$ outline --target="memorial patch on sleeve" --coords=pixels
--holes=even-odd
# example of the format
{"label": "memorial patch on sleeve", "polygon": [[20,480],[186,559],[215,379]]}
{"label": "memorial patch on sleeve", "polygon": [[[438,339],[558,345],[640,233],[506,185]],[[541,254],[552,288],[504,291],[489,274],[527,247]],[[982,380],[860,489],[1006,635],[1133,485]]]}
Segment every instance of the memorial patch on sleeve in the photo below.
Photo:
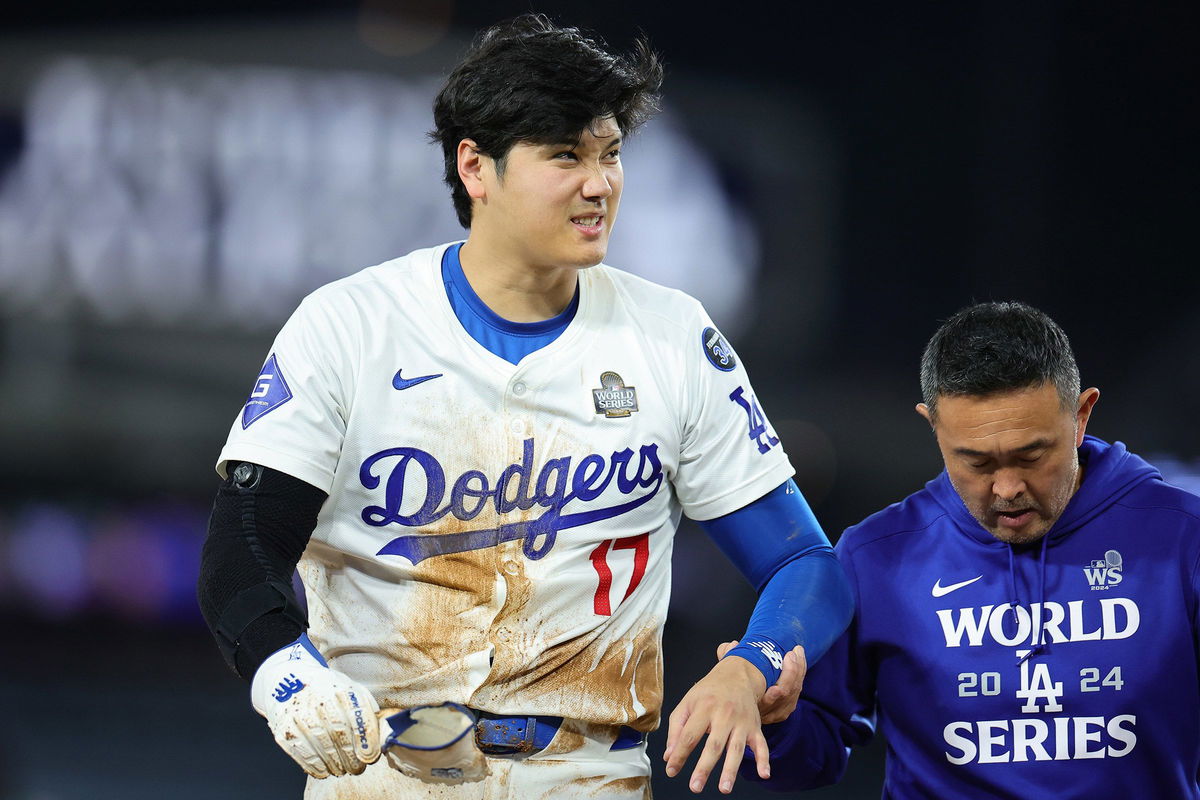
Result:
{"label": "memorial patch on sleeve", "polygon": [[707,358],[714,367],[721,371],[731,371],[738,365],[732,348],[717,329],[710,327],[705,327],[702,333],[702,343]]}

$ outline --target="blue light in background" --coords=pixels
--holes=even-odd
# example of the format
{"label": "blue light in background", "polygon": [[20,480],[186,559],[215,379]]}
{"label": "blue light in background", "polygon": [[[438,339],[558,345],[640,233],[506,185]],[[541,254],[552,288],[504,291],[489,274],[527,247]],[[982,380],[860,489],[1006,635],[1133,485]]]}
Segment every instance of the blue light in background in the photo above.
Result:
{"label": "blue light in background", "polygon": [[128,621],[151,623],[201,620],[194,596],[208,512],[204,507],[181,503],[150,503],[138,506],[97,510],[78,504],[39,502],[0,513],[0,588],[0,603],[51,621],[87,615],[100,615]]}
{"label": "blue light in background", "polygon": [[84,522],[77,514],[65,508],[48,504],[31,505],[18,512],[7,527],[11,530],[4,556],[7,565],[5,571],[12,577],[12,585],[20,602],[38,615],[50,619],[62,619],[85,611],[91,590],[87,576],[86,563],[89,535]]}

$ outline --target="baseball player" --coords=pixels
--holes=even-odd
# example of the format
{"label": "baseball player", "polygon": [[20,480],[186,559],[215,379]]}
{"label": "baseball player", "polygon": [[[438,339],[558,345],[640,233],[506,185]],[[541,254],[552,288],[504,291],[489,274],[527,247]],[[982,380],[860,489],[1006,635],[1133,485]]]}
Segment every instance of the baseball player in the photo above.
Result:
{"label": "baseball player", "polygon": [[[806,663],[818,659],[853,613],[848,586],[825,537],[791,480],[791,466],[734,351],[694,299],[601,264],[618,210],[622,184],[621,144],[654,110],[663,70],[645,42],[619,57],[578,31],[531,14],[484,31],[438,95],[433,113],[454,203],[468,239],[411,253],[321,288],[305,299],[279,334],[218,459],[219,488],[198,582],[201,606],[227,661],[251,683],[251,698],[282,748],[311,775],[305,797],[650,797],[645,735],[658,725],[662,695],[661,632],[668,604],[672,538],[682,512],[696,518],[761,593],[743,642],[688,693],[670,719],[667,772],[674,775],[706,734],[690,783],[699,792],[720,761],[720,787],[729,792],[746,745],[767,765],[758,707],[797,693]],[[288,585],[297,564],[307,595],[307,614]]]}

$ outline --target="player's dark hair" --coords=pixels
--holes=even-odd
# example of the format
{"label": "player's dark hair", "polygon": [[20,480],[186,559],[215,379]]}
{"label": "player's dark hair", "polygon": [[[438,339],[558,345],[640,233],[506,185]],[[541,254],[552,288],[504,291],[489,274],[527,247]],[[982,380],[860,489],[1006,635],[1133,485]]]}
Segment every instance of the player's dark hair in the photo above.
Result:
{"label": "player's dark hair", "polygon": [[576,144],[584,130],[597,118],[613,118],[624,137],[630,135],[657,111],[663,72],[661,61],[643,37],[636,40],[630,53],[617,56],[607,51],[602,41],[573,27],[560,28],[542,14],[526,14],[481,31],[461,63],[452,72],[434,102],[434,128],[429,137],[441,145],[444,158],[444,180],[450,188],[459,222],[469,229],[471,222],[471,200],[457,173],[457,149],[461,139],[474,139],[479,152],[494,159],[498,173],[503,176],[504,160],[514,144]]}
{"label": "player's dark hair", "polygon": [[1051,318],[1041,311],[1019,302],[989,302],[974,305],[959,311],[942,325],[928,342],[922,356],[920,376],[923,399],[933,418],[939,396],[981,396],[1039,386],[1049,381],[1055,386],[1064,409],[1074,409],[1080,394],[1079,372],[1067,335]]}

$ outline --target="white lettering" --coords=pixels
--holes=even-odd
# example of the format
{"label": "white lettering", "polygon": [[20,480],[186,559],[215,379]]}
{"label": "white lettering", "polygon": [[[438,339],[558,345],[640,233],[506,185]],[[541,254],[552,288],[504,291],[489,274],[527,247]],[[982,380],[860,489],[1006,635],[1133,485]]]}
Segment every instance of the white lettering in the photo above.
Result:
{"label": "white lettering", "polygon": [[[1046,602],[1045,607],[1049,612],[1049,619],[1043,622],[1043,631],[1048,634],[1050,643],[1063,642],[1068,641],[1068,637],[1063,634],[1060,627],[1065,618],[1065,611],[1060,603],[1054,602]],[[1038,610],[1038,617],[1041,618],[1040,607]]]}
{"label": "white lettering", "polygon": [[[1123,757],[1136,749],[1135,715],[1121,715],[1108,720],[1103,717],[1055,717],[1051,719],[1031,718],[1008,720],[957,721],[947,724],[942,731],[947,748],[945,754],[948,762],[955,765],[974,763],[1039,762],[1069,760],[1085,760]],[[1054,735],[1051,744],[1050,724],[1053,724]]]}
{"label": "white lettering", "polygon": [[1071,636],[1070,641],[1082,641],[1099,640],[1103,638],[1103,631],[1101,627],[1087,634],[1083,630],[1084,626],[1083,617],[1083,601],[1077,600],[1068,602],[1070,621],[1070,626]]}
{"label": "white lettering", "polygon": [[[1089,743],[1098,743],[1101,739],[1101,732],[1104,728],[1105,722],[1103,717],[1076,717],[1073,719],[1075,746],[1074,759],[1092,759],[1105,757],[1105,747],[1094,751],[1088,748]],[[1095,726],[1100,729],[1093,732],[1088,731],[1089,726]]]}
{"label": "white lettering", "polygon": [[[936,612],[947,647],[982,646],[987,638],[1007,647],[1015,647],[1024,644],[1037,645],[1039,638],[1048,643],[1056,643],[1123,639],[1132,637],[1140,627],[1140,611],[1134,599],[1119,597],[1106,597],[1099,600],[1099,620],[1095,601],[1073,600],[1065,605],[1055,602],[1035,603],[1029,608],[1019,606],[1014,609],[1010,604],[984,606],[976,608],[940,609]],[[1091,603],[1091,611],[1085,620],[1085,602]]]}
{"label": "white lettering", "polygon": [[1055,739],[1056,753],[1053,760],[1070,760],[1069,743],[1069,718],[1054,718],[1055,732]]}
{"label": "white lettering", "polygon": [[[1136,716],[1127,714],[1115,717],[1108,722],[1106,729],[1110,737],[1124,744],[1124,748],[1119,750],[1110,745],[1106,753],[1111,757],[1123,757],[1132,751],[1136,744],[1137,738],[1133,728],[1136,723]],[[1128,723],[1128,728],[1122,727],[1123,723]]]}
{"label": "white lettering", "polygon": [[947,752],[946,757],[951,764],[959,765],[970,763],[975,760],[977,749],[973,741],[957,732],[963,730],[969,734],[974,726],[969,722],[953,722],[944,727],[944,739],[948,746],[962,751],[962,756],[954,756]]}
{"label": "white lettering", "polygon": [[[1029,610],[1019,605],[1015,609],[1009,604],[997,607],[991,614],[988,629],[995,641],[1006,646],[1015,646],[1025,641],[1030,637],[1032,626]],[[1004,620],[1009,610],[1013,610],[1016,621],[1016,633],[1010,637],[1004,631]]]}
{"label": "white lettering", "polygon": [[[1101,600],[1102,622],[1103,635],[1105,639],[1121,639],[1130,637],[1136,632],[1140,625],[1140,612],[1135,602],[1127,598],[1106,598]],[[1123,630],[1117,631],[1116,610],[1118,606],[1125,610],[1126,624]]]}
{"label": "white lettering", "polygon": [[1036,719],[1021,719],[1013,720],[1013,762],[1029,761],[1028,750],[1034,750],[1034,760],[1041,761],[1052,760],[1043,745],[1049,734],[1049,729],[1045,721]]}
{"label": "white lettering", "polygon": [[956,623],[953,618],[954,612],[949,609],[943,609],[936,612],[943,629],[947,647],[956,647],[960,646],[963,635],[966,634],[969,646],[982,646],[983,637],[986,627],[986,622],[994,607],[992,604],[982,607],[980,617],[977,621],[975,615],[976,609],[970,608],[964,608],[958,609],[958,619]]}
{"label": "white lettering", "polygon": [[1009,725],[1008,720],[986,720],[977,722],[979,741],[979,763],[1004,763],[1009,761],[1009,754],[1007,750],[1002,749],[1005,743]]}

